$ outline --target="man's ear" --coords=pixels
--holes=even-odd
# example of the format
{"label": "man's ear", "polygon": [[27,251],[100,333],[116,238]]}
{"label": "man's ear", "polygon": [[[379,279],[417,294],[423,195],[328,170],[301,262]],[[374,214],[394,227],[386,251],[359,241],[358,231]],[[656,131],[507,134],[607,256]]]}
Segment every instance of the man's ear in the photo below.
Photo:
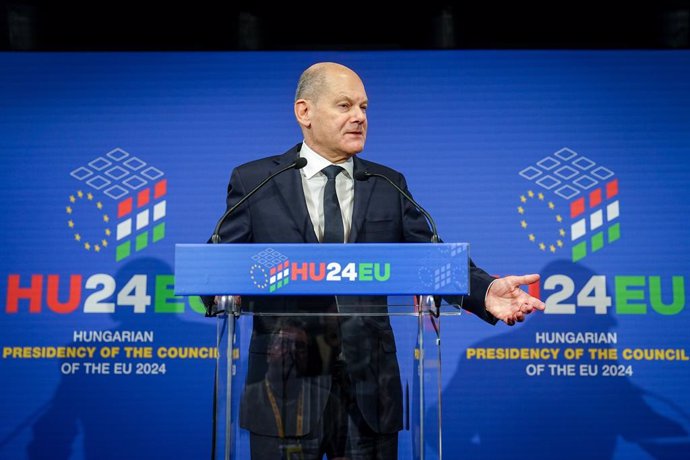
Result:
{"label": "man's ear", "polygon": [[307,128],[311,127],[311,106],[310,102],[304,99],[299,99],[295,102],[294,107],[295,115],[298,122],[302,127]]}

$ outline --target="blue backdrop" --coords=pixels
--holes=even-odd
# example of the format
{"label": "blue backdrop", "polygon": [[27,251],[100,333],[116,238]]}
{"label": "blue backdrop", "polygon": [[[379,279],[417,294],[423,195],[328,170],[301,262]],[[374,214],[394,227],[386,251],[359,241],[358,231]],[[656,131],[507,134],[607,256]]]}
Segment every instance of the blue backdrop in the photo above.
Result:
{"label": "blue backdrop", "polygon": [[3,218],[0,234],[4,249],[0,262],[1,321],[0,458],[206,458],[209,454],[215,328],[197,301],[173,296],[173,244],[205,242],[223,209],[230,168],[253,158],[281,153],[302,139],[291,108],[299,72],[316,61],[333,60],[352,67],[363,77],[370,101],[368,143],[363,156],[405,172],[414,197],[434,216],[444,241],[470,242],[473,260],[495,275],[537,272],[543,276],[536,293],[547,303],[548,310],[515,327],[489,326],[468,314],[444,331],[444,453],[450,458],[591,458],[614,459],[686,458],[690,447],[690,374],[686,296],[690,250],[684,223],[690,211],[687,180],[690,174],[690,55],[686,52],[606,51],[455,51],[451,52],[111,53],[0,53],[0,182]]}

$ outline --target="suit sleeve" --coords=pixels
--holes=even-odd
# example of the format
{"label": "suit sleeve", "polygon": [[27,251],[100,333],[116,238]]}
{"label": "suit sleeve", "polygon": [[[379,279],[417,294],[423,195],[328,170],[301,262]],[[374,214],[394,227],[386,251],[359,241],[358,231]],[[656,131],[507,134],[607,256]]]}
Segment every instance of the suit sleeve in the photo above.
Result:
{"label": "suit sleeve", "polygon": [[[465,296],[449,296],[444,298],[447,302],[457,304],[490,324],[496,324],[498,320],[485,309],[485,297],[490,284],[495,279],[469,259],[470,294]],[[432,232],[425,217],[415,206],[401,195],[401,202],[403,221],[403,236],[405,242],[431,242]],[[399,175],[399,186],[410,195],[404,176]]]}

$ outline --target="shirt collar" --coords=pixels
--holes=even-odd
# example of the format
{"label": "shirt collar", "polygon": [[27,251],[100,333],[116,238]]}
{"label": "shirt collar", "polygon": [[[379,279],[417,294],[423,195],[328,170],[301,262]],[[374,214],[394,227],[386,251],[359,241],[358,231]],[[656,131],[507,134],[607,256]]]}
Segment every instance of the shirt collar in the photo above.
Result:
{"label": "shirt collar", "polygon": [[[328,160],[313,150],[304,142],[302,142],[302,146],[300,152],[300,157],[307,159],[307,165],[302,170],[305,178],[310,179],[324,168],[333,164]],[[353,161],[352,157],[342,163],[338,163],[335,165],[342,167],[351,179],[353,176]]]}

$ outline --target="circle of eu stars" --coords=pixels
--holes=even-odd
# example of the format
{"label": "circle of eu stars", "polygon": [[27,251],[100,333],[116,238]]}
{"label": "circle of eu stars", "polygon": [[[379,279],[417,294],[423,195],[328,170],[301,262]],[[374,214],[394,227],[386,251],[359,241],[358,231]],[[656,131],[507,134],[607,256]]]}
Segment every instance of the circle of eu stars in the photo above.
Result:
{"label": "circle of eu stars", "polygon": [[250,268],[250,276],[253,283],[256,287],[260,289],[264,289],[268,286],[269,278],[267,273],[265,269],[261,266],[257,264],[253,264]]}
{"label": "circle of eu stars", "polygon": [[[103,205],[101,201],[94,201],[94,197],[92,193],[83,193],[80,189],[76,193],[69,196],[70,205],[66,206],[66,212],[68,216],[67,225],[73,233],[74,239],[78,243],[87,251],[99,252],[108,246],[108,239],[111,235],[111,231],[107,226],[110,220],[109,216],[103,211]],[[75,211],[80,207],[94,207],[100,216],[100,220],[106,225],[103,235],[94,235],[87,238],[78,229],[75,220]]]}
{"label": "circle of eu stars", "polygon": [[[556,210],[555,204],[551,201],[546,201],[544,194],[540,192],[536,194],[530,189],[526,193],[520,196],[520,204],[517,208],[518,213],[522,216],[520,223],[521,228],[528,232],[528,237],[529,241],[535,244],[541,251],[554,253],[559,249],[564,248],[563,238],[567,235],[563,225],[563,218]],[[544,235],[538,235],[531,229],[526,217],[526,208],[540,204],[546,206],[550,214],[553,214],[553,220],[556,222],[558,230],[555,237],[548,238]]]}

